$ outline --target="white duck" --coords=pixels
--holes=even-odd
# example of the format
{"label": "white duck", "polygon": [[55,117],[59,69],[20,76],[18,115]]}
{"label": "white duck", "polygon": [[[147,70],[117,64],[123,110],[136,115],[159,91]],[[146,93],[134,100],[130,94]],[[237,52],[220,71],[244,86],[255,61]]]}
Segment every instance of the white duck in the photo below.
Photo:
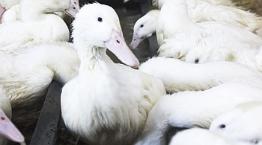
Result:
{"label": "white duck", "polygon": [[64,43],[55,43],[51,44],[41,44],[33,46],[23,48],[19,48],[14,54],[7,53],[4,51],[0,51],[0,63],[1,61],[0,70],[0,83],[5,91],[7,95],[11,100],[12,105],[26,101],[32,99],[36,96],[40,96],[45,90],[53,79],[65,83],[75,76],[77,73],[79,65],[79,60],[77,55],[75,51],[70,44]]}
{"label": "white duck", "polygon": [[6,138],[15,142],[22,143],[24,142],[24,138],[22,134],[20,132],[11,121],[9,118],[11,118],[12,112],[11,106],[10,102],[3,89],[0,86],[0,137],[0,145],[6,145],[7,143],[7,142]]}
{"label": "white duck", "polygon": [[[214,53],[211,58],[215,60],[229,60],[238,62],[249,66],[253,68],[257,68],[255,57],[259,50],[262,43],[262,39],[256,35],[250,32],[239,27],[227,24],[221,24],[217,22],[211,22],[193,23],[188,16],[186,10],[187,4],[183,1],[176,0],[177,4],[168,4],[164,5],[161,11],[160,15],[167,15],[171,13],[177,16],[177,20],[173,25],[167,24],[165,26],[173,29],[172,32],[176,32],[173,37],[164,41],[165,43],[159,49],[159,56],[173,57],[178,58],[182,58],[186,56],[188,62],[187,54],[192,50],[196,50],[194,52],[199,49],[199,53],[191,53],[194,57],[191,56],[189,57],[191,61],[196,62],[202,61],[209,57],[210,53]],[[167,23],[167,17],[169,16],[165,16],[166,21]]]}
{"label": "white duck", "polygon": [[[254,32],[259,31],[262,25],[262,18],[257,16],[254,14],[240,9],[235,7],[221,5],[217,5],[209,2],[205,0],[189,0],[183,1],[187,7],[181,6],[181,0],[159,0],[164,2],[161,6],[161,11],[163,11],[162,8],[167,2],[169,6],[165,6],[165,12],[161,12],[159,17],[159,21],[157,27],[157,35],[160,46],[166,38],[170,38],[177,33],[177,21],[183,20],[179,23],[187,25],[184,20],[190,18],[194,22],[214,21],[221,23],[230,24],[234,26],[238,26],[249,31]],[[166,8],[172,9],[167,12]],[[172,28],[173,23],[176,24]],[[182,11],[179,9],[185,9]],[[186,17],[185,19],[182,17]]]}
{"label": "white duck", "polygon": [[21,0],[21,21],[17,21],[12,23],[5,23],[1,25],[0,30],[0,49],[7,50],[25,45],[32,43],[40,42],[57,41],[65,41],[69,40],[69,31],[65,22],[58,16],[54,14],[49,13],[64,11],[65,9],[69,9],[70,5],[70,0],[44,0],[46,1],[38,0]]}
{"label": "white duck", "polygon": [[74,32],[73,30],[74,45],[78,52],[81,61],[79,73],[75,78],[66,84],[62,90],[61,103],[62,117],[68,129],[81,136],[88,143],[98,145],[110,144],[119,145],[127,145],[132,144],[141,132],[144,126],[149,111],[160,96],[165,95],[165,90],[161,81],[148,75],[123,65],[113,63],[106,54],[106,47],[112,52],[123,62],[128,65],[136,67],[139,63],[137,59],[127,46],[123,36],[118,17],[114,10],[108,6],[95,3],[83,6],[77,15],[73,24]]}
{"label": "white duck", "polygon": [[171,58],[156,57],[149,60],[144,63],[139,67],[141,71],[154,76],[162,80],[164,84],[167,91],[172,92],[191,90],[204,90],[209,88],[215,86],[228,82],[241,82],[253,84],[261,85],[261,79],[262,77],[260,73],[249,68],[245,66],[239,64],[228,62],[213,62],[201,64],[195,64],[183,62],[183,61]]}
{"label": "white duck", "polygon": [[260,116],[262,112],[262,102],[256,101],[254,102],[250,102],[238,105],[237,107],[232,110],[221,115],[212,122],[210,129],[213,132],[230,140],[232,140],[236,142],[243,143],[251,145],[261,145],[262,143],[262,127],[261,123],[262,121],[262,117]]}
{"label": "white duck", "polygon": [[210,89],[204,91],[194,92],[180,92],[172,95],[168,95],[161,98],[153,108],[150,112],[145,126],[144,131],[136,145],[164,145],[165,141],[163,136],[170,126],[174,127],[185,128],[190,128],[195,126],[205,128],[209,128],[210,125],[213,119],[235,107],[236,105],[247,102],[257,100],[262,100],[262,88],[250,85],[237,83],[226,83]]}
{"label": "white duck", "polygon": [[140,43],[141,42],[145,39],[151,36],[152,36],[152,34],[156,32],[156,30],[157,22],[160,11],[158,10],[152,10],[150,11],[142,17],[136,21],[136,22],[133,29],[133,36],[132,41],[130,45],[132,49],[135,49]]}
{"label": "white duck", "polygon": [[196,128],[192,128],[178,133],[174,136],[169,144],[170,145],[236,145],[231,143],[225,139],[219,136],[212,133],[205,129]]}
{"label": "white duck", "polygon": [[[216,47],[211,46],[209,47],[208,43],[204,43],[208,45],[206,45],[202,47],[199,47],[191,49],[185,53],[184,54],[181,50],[182,53],[178,52],[177,55],[183,54],[184,58],[183,58],[185,62],[196,63],[203,63],[217,61],[227,61],[236,62],[247,66],[257,70],[262,71],[262,47],[255,48],[251,49],[245,49],[250,47],[244,44],[240,44],[243,46],[232,48],[234,47],[229,48],[229,49],[225,47],[226,46],[222,44],[218,47],[219,43]],[[171,46],[171,42],[166,48]],[[210,40],[207,39],[205,42]],[[168,49],[163,48],[166,50]],[[166,44],[162,45],[165,46],[165,45]]]}
{"label": "white duck", "polygon": [[[187,7],[189,17],[191,18],[193,22],[214,21],[227,24],[234,25],[244,28],[252,32],[257,32],[259,33],[262,26],[262,18],[255,15],[255,14],[233,7],[231,7],[218,5],[214,2],[205,1],[197,0],[195,1],[191,0],[187,0],[188,8]],[[131,48],[136,48],[142,40],[149,37],[156,31],[156,27],[158,22],[159,14],[160,10],[152,10],[142,17],[138,19],[134,26],[134,30],[133,37],[131,44]],[[167,17],[164,23],[168,23],[172,24],[175,19],[177,22],[177,18],[174,14],[174,16]],[[168,29],[169,33],[173,33],[161,23],[158,25],[158,29]],[[159,38],[159,43],[162,44],[164,40],[161,40],[164,38]],[[159,0],[162,6],[163,0]],[[164,13],[163,17],[167,16]],[[162,35],[159,32],[158,35]],[[220,1],[215,1],[218,2]]]}
{"label": "white duck", "polygon": [[[5,11],[2,17],[2,23],[8,23],[17,21],[21,20],[21,10],[20,10],[21,8],[19,3],[15,5]],[[65,12],[66,14],[70,14],[69,15],[74,17],[75,15],[79,10],[80,9],[79,4],[79,0],[71,0],[70,6],[69,10]],[[53,13],[56,14],[61,17],[65,17],[64,16],[64,12],[57,12]]]}

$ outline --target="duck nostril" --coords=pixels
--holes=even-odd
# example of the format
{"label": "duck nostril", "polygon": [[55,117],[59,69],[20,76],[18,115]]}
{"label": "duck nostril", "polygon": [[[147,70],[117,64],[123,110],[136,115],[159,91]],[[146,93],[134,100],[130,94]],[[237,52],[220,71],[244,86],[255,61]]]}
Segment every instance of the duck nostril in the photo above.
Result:
{"label": "duck nostril", "polygon": [[119,44],[120,44],[120,41],[118,40],[115,41]]}
{"label": "duck nostril", "polygon": [[226,128],[226,125],[224,124],[222,124],[218,126],[220,127],[218,128],[222,129]]}
{"label": "duck nostril", "polygon": [[199,58],[195,59],[194,63],[197,64],[199,63],[199,59],[197,59]]}

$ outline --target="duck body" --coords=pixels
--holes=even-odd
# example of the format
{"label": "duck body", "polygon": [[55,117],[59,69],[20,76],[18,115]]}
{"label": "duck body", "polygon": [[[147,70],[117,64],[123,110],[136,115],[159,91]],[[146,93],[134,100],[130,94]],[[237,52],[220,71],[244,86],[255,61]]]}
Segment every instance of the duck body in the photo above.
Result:
{"label": "duck body", "polygon": [[169,127],[188,128],[195,127],[208,128],[213,120],[220,115],[230,110],[239,104],[251,101],[258,101],[262,99],[261,92],[261,87],[252,86],[244,84],[236,83],[226,83],[204,91],[181,92],[171,95],[167,95],[161,98],[153,108],[149,114],[147,122],[145,126],[144,131],[140,139],[136,145],[161,145],[165,144],[164,138],[164,134],[168,129]]}
{"label": "duck body", "polygon": [[[164,87],[157,84],[162,84],[157,80],[151,81],[152,78],[144,74],[118,64],[99,62],[95,62],[98,64],[93,67],[93,69],[78,76],[67,84],[63,89],[62,97],[62,104],[67,104],[66,106],[62,106],[62,112],[65,123],[72,131],[79,134],[93,144],[126,144],[132,143],[133,140],[140,134],[147,117],[147,114],[158,97],[164,94],[164,90],[158,92],[159,87]],[[84,112],[78,114],[74,113],[84,109]],[[118,140],[125,137],[125,140]],[[72,120],[72,116],[74,116]]]}
{"label": "duck body", "polygon": [[232,143],[221,137],[217,135],[212,133],[205,129],[196,128],[192,128],[178,133],[178,134],[173,137],[169,145],[193,145],[191,144],[198,145],[211,145],[209,144],[216,145],[237,145],[233,143]]}
{"label": "duck body", "polygon": [[96,145],[112,144],[114,145],[133,144],[142,131],[149,111],[160,97],[166,93],[162,82],[158,79],[123,65],[113,63],[111,59],[106,55],[106,48],[116,55],[122,62],[130,66],[137,67],[139,63],[137,59],[127,46],[123,36],[119,20],[117,15],[113,8],[101,4],[95,3],[83,6],[77,15],[73,23],[74,31],[73,30],[74,45],[78,53],[81,62],[78,75],[74,79],[70,81],[63,87],[61,97],[61,107],[63,119],[67,128],[75,133],[88,143]]}
{"label": "duck body", "polygon": [[[256,35],[239,27],[235,27],[232,25],[227,25],[221,24],[214,22],[204,22],[198,25],[199,27],[195,29],[190,29],[183,31],[178,32],[171,38],[165,40],[163,44],[159,49],[159,56],[178,58],[183,58],[189,62],[194,62],[195,59],[199,59],[200,62],[206,59],[210,59],[225,60],[231,56],[235,58],[231,61],[236,61],[245,64],[254,68],[255,63],[250,56],[247,62],[244,60],[245,58],[243,53],[250,53],[253,58],[259,50],[262,43],[262,39]],[[253,62],[251,64],[248,61],[249,61]],[[222,37],[217,37],[221,35]],[[242,36],[246,36],[245,38]]]}
{"label": "duck body", "polygon": [[65,1],[59,0],[37,1],[27,0],[21,2],[20,6],[21,14],[20,21],[16,21],[11,23],[5,23],[1,25],[0,32],[0,39],[1,37],[0,45],[0,49],[4,50],[16,48],[21,46],[25,46],[33,42],[34,43],[54,41],[69,41],[69,31],[65,22],[58,16],[51,13],[63,11],[71,6],[69,0]]}
{"label": "duck body", "polygon": [[[235,5],[231,0],[191,0],[191,2],[195,2],[192,4],[196,4],[195,3],[204,1],[210,3],[218,5],[232,6],[236,6]],[[154,6],[160,8],[162,7],[165,2],[169,1],[171,0],[152,0],[153,7]]]}
{"label": "duck body", "polygon": [[42,42],[61,41],[65,41],[69,40],[69,31],[66,24],[65,23],[60,17],[53,14],[49,14],[51,15],[47,17],[35,22],[25,22],[17,21],[13,23],[10,23],[2,24],[0,30],[0,37],[3,38],[0,42],[1,48],[3,50],[11,50],[9,49],[25,46],[29,46],[29,44]]}
{"label": "duck body", "polygon": [[[243,28],[247,31],[251,32],[256,33],[260,36],[259,32],[262,24],[262,18],[257,16],[254,14],[237,8],[225,6],[218,5],[202,1],[201,3],[187,2],[188,6],[187,11],[188,11],[188,15],[193,22],[205,26],[200,26],[205,28],[206,26],[210,27],[209,25],[214,28],[219,27],[219,29],[212,29],[212,31],[220,31],[220,29],[225,30],[224,26],[222,28],[221,25],[230,25],[228,27],[235,29],[236,26],[240,28],[243,32]],[[136,48],[140,42],[144,39],[150,37],[158,28],[157,34],[158,38],[158,42],[160,45],[164,44],[166,39],[172,38],[174,34],[171,28],[165,28],[166,27],[164,23],[168,23],[172,24],[173,20],[179,21],[177,16],[171,14],[169,18],[165,18],[168,15],[164,14],[162,15],[159,21],[159,25],[158,22],[160,10],[152,10],[138,20],[134,26],[134,32],[131,47]],[[182,37],[180,33],[174,33],[177,34],[173,37],[177,38]],[[162,33],[166,33],[167,37],[163,38]],[[161,32],[162,26],[164,30],[167,29],[166,32]],[[178,42],[175,42],[169,45],[174,45]],[[192,35],[186,35],[187,38]],[[163,20],[163,16],[165,19],[167,20]],[[144,27],[138,27],[142,25]],[[161,55],[167,55],[166,53]],[[211,26],[214,25],[216,26]],[[170,41],[172,40],[167,40]]]}
{"label": "duck body", "polygon": [[[186,0],[185,2],[187,5],[186,11],[187,9],[188,16],[194,23],[211,22],[226,24],[239,27],[248,31],[256,33],[260,36],[262,23],[262,18],[250,12],[241,9],[236,7],[231,4],[230,5],[231,1],[225,0],[227,1],[193,0]],[[157,32],[158,42],[160,46],[165,42],[163,41],[172,37],[173,37],[174,33],[177,34],[177,31],[172,30],[174,20],[179,22],[181,17],[176,16],[179,13],[172,13],[168,12],[169,14],[166,13],[161,15],[160,19],[159,16],[160,10],[152,10],[138,20],[134,26],[134,32],[132,42],[131,44],[132,48],[136,48],[141,41],[146,38],[151,37],[152,33]],[[162,6],[166,3],[171,3],[179,0],[157,0],[152,2],[158,6],[162,11]],[[167,28],[167,24],[171,24]],[[187,38],[191,36],[188,34]],[[177,8],[173,8],[174,11]],[[138,27],[142,25],[144,27]],[[183,31],[187,29],[183,29]],[[161,35],[165,35],[165,37]],[[172,6],[172,4],[169,5]]]}
{"label": "duck body", "polygon": [[[248,31],[236,26],[232,25],[215,22],[210,22],[194,23],[187,17],[187,13],[186,9],[187,5],[185,2],[177,2],[177,6],[176,4],[172,3],[164,5],[159,16],[161,21],[161,13],[163,18],[162,25],[168,25],[161,30],[163,35],[159,37],[163,40],[163,45],[159,49],[159,56],[172,57],[176,58],[185,59],[189,62],[203,62],[203,60],[225,60],[234,61],[251,67],[257,69],[255,57],[259,50],[262,43],[262,39],[256,35]],[[174,15],[180,15],[176,17],[181,21],[177,21],[172,25],[166,23],[164,24],[166,17],[173,14]],[[173,13],[168,14],[171,10]],[[224,37],[217,37],[222,36]],[[164,39],[169,38],[171,39]]]}
{"label": "duck body", "polygon": [[[208,21],[213,21],[240,27],[245,28],[249,31],[254,32],[261,28],[262,22],[262,18],[257,16],[256,15],[234,7],[225,6],[221,5],[213,4],[209,2],[200,0],[188,0],[181,3],[180,0],[165,0],[161,6],[161,12],[159,18],[159,23],[156,30],[159,44],[161,45],[166,38],[171,38],[174,33],[175,35],[178,29],[176,29],[177,25],[172,26],[172,24],[176,22],[186,24],[185,20],[189,18],[193,22],[196,23]],[[179,11],[183,8],[185,12]],[[165,36],[165,38],[162,38],[161,34]],[[187,16],[188,18],[182,18]],[[185,6],[182,5],[187,5]]]}
{"label": "duck body", "polygon": [[217,4],[213,2],[205,1],[201,0],[197,1],[193,0],[187,0],[189,16],[196,22],[213,21],[223,23],[230,24],[241,27],[245,29],[255,33],[259,30],[260,30],[262,23],[262,18],[254,13],[247,11],[243,10],[243,9],[238,7],[225,5]]}
{"label": "duck body", "polygon": [[160,79],[164,84],[167,91],[172,92],[185,91],[189,90],[193,91],[198,90],[203,90],[228,82],[243,82],[247,84],[256,84],[258,87],[261,83],[261,77],[260,73],[245,66],[238,64],[230,62],[213,62],[201,64],[195,64],[187,63],[177,59],[160,57],[156,57],[147,61],[141,65],[139,69],[143,72],[154,76]]}
{"label": "duck body", "polygon": [[[20,5],[20,3],[18,3],[16,4],[5,11],[2,17],[2,23],[8,23],[18,21],[25,21],[24,16],[23,6],[24,7],[28,7],[23,5],[23,0]],[[52,12],[48,14],[54,14],[62,18],[66,15],[64,14],[66,13],[71,16],[74,17],[77,12],[78,12],[79,8],[79,0],[70,0],[70,5],[69,10],[68,10],[65,12],[59,11],[57,12]],[[22,6],[22,10],[21,8]]]}
{"label": "duck body", "polygon": [[40,96],[45,90],[53,79],[53,78],[63,83],[68,81],[77,74],[79,62],[76,52],[72,48],[70,44],[64,43],[55,43],[51,44],[41,44],[29,47],[21,48],[14,53],[6,52],[1,51],[0,55],[2,64],[0,68],[1,71],[0,76],[0,82],[3,86],[3,88],[6,92],[8,97],[12,100],[12,104],[20,103],[29,99],[29,100],[36,96]]}

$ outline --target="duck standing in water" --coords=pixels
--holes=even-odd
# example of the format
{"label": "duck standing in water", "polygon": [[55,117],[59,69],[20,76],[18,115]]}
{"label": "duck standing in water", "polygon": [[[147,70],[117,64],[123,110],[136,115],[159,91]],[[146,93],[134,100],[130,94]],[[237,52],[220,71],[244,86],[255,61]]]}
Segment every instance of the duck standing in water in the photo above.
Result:
{"label": "duck standing in water", "polygon": [[127,46],[123,36],[119,20],[115,11],[111,7],[101,4],[96,3],[83,6],[73,23],[73,32],[74,46],[77,51],[80,58],[80,62],[79,74],[73,79],[66,84],[63,88],[61,98],[61,104],[62,116],[65,123],[66,127],[78,135],[89,144],[98,145],[112,144],[113,145],[132,145],[143,129],[148,113],[160,96],[165,95],[165,90],[161,81],[149,75],[143,73],[121,64],[113,63],[106,54],[106,47],[112,52],[124,63],[135,68],[140,64],[137,59]]}

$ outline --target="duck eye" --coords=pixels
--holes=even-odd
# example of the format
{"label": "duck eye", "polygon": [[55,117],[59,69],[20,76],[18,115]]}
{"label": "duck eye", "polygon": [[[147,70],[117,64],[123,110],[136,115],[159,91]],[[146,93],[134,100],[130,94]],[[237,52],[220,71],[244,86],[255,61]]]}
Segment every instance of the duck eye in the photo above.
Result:
{"label": "duck eye", "polygon": [[222,129],[226,128],[226,125],[224,124],[222,124],[218,126],[221,130]]}
{"label": "duck eye", "polygon": [[199,63],[199,59],[197,59],[199,58],[195,59],[194,63],[197,64]]}
{"label": "duck eye", "polygon": [[99,16],[97,20],[100,22],[102,22],[104,20],[100,17]]}
{"label": "duck eye", "polygon": [[250,141],[252,144],[259,144],[259,140],[258,139],[254,139]]}
{"label": "duck eye", "polygon": [[145,26],[142,24],[139,26],[142,28]]}

